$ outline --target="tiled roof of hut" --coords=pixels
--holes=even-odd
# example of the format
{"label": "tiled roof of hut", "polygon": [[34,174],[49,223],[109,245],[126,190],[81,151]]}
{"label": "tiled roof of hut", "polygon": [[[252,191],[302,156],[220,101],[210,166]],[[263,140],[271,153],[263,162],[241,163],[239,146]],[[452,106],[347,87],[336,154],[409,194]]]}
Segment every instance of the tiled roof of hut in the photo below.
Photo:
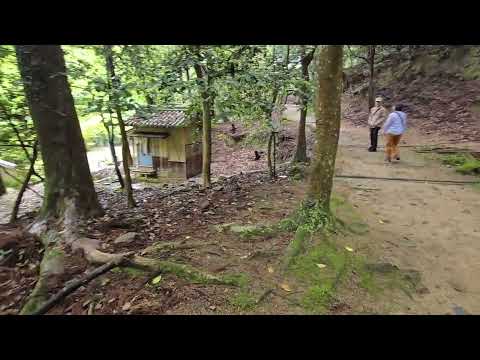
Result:
{"label": "tiled roof of hut", "polygon": [[169,128],[182,127],[187,126],[189,122],[187,118],[184,110],[179,108],[173,109],[165,109],[158,112],[152,115],[145,116],[141,116],[137,115],[125,121],[125,124],[129,126],[140,127],[152,127]]}

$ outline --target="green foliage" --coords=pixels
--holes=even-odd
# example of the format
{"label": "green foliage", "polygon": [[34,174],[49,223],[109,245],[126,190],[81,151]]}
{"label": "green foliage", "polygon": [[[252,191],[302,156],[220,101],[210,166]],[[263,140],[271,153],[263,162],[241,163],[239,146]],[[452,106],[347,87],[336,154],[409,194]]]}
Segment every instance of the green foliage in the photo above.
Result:
{"label": "green foliage", "polygon": [[227,283],[231,283],[233,285],[243,288],[247,286],[249,282],[249,278],[247,274],[241,273],[237,273],[239,274],[226,274],[222,277],[223,281]]}
{"label": "green foliage", "polygon": [[[3,182],[6,188],[20,189],[22,185],[22,183],[18,181],[9,175],[5,173],[0,170]],[[16,178],[20,180],[23,180],[26,175],[27,170],[21,169],[17,169],[13,170],[8,170],[10,175],[11,173]]]}
{"label": "green foliage", "polygon": [[455,167],[457,172],[464,174],[480,174],[480,160],[478,160],[469,154],[454,154],[450,155],[447,155],[442,158],[442,162],[447,165]]}
{"label": "green foliage", "polygon": [[231,299],[229,299],[230,304],[236,308],[237,309],[243,311],[248,311],[253,309],[256,305],[256,300],[248,290],[240,290],[239,292],[234,295]]}
{"label": "green foliage", "polygon": [[303,228],[311,233],[314,233],[320,230],[333,231],[335,228],[335,219],[332,215],[328,213],[319,205],[318,201],[306,200],[301,205],[294,215],[292,216],[291,220],[295,223],[297,228],[301,226]]}
{"label": "green foliage", "polygon": [[[0,48],[0,155],[0,159],[14,163],[18,166],[15,171],[10,171],[22,181],[30,165],[29,159],[33,152],[31,147],[34,143],[36,137],[32,120],[29,115],[28,108],[24,94],[23,86],[17,66],[16,58],[13,46],[3,45]],[[18,188],[21,185],[7,175],[4,178],[6,186]],[[41,174],[41,159],[37,159],[36,172]],[[21,146],[22,141],[27,146],[28,158]]]}

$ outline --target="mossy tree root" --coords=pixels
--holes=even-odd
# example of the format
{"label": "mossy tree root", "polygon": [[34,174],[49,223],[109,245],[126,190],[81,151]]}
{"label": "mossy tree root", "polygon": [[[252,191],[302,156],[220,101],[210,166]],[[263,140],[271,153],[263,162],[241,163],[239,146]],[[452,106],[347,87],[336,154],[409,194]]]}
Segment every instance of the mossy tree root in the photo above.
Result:
{"label": "mossy tree root", "polygon": [[284,257],[282,263],[281,268],[284,272],[289,268],[295,258],[296,257],[303,252],[304,253],[306,240],[311,234],[309,230],[302,226],[299,226],[296,231],[293,239],[288,246]]}
{"label": "mossy tree root", "polygon": [[[184,264],[179,264],[174,262],[149,258],[128,253],[122,254],[109,254],[87,247],[83,249],[85,257],[90,263],[101,264],[115,263],[118,267],[132,267],[156,273],[168,274],[172,274],[189,282],[213,285],[241,286],[241,280],[233,276],[226,277],[216,276]],[[27,302],[20,312],[21,315],[37,314],[39,310],[48,302],[49,286],[49,281],[52,277],[63,273],[63,260],[64,252],[56,246],[54,247],[46,247],[45,254],[41,262],[39,279]]]}
{"label": "mossy tree root", "polygon": [[164,260],[160,260],[139,256],[134,256],[130,259],[127,259],[124,264],[127,266],[158,273],[173,274],[178,277],[193,283],[209,284],[214,285],[221,285],[240,286],[241,284],[240,280],[234,277],[228,277],[216,276],[202,271],[187,265]]}
{"label": "mossy tree root", "polygon": [[20,311],[20,315],[29,315],[35,313],[48,299],[50,283],[64,272],[64,259],[65,253],[59,246],[57,242],[57,232],[49,232],[40,237],[45,249],[43,257],[40,266],[39,276],[36,284],[27,301]]}

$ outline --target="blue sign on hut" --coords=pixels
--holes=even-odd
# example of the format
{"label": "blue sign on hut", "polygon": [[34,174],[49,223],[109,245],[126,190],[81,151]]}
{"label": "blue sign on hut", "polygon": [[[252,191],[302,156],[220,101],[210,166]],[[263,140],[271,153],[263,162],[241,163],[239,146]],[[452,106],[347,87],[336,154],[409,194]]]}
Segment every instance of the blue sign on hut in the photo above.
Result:
{"label": "blue sign on hut", "polygon": [[198,126],[194,120],[188,117],[184,110],[180,108],[162,110],[151,115],[137,115],[129,119],[125,123],[133,128],[127,132],[132,158],[132,171],[137,173],[155,175],[161,178],[176,180],[184,180],[200,174],[202,169],[202,146],[198,139]]}

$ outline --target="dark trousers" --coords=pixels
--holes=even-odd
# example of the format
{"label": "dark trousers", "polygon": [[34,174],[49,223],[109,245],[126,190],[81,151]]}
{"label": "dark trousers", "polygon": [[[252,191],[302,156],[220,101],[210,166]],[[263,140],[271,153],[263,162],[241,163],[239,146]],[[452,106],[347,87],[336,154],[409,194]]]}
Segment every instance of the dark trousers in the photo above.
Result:
{"label": "dark trousers", "polygon": [[380,128],[381,127],[376,127],[374,128],[370,128],[370,140],[371,144],[369,150],[374,151],[376,151],[378,142],[378,135]]}

